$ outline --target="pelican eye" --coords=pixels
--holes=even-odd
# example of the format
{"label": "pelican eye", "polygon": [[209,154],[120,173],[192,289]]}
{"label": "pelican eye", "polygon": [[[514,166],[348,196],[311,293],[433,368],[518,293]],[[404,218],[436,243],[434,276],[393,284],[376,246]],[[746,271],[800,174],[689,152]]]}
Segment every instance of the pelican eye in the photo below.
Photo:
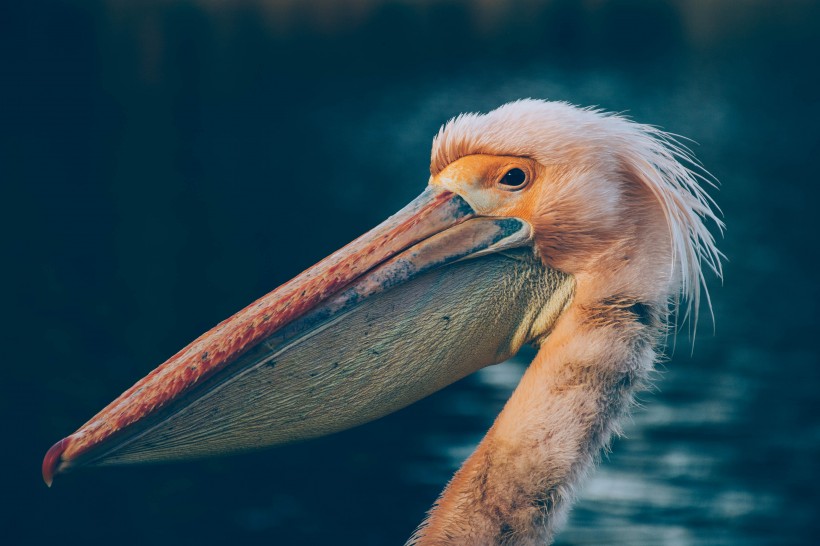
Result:
{"label": "pelican eye", "polygon": [[527,183],[527,175],[522,169],[516,168],[512,168],[499,180],[499,184],[506,187],[506,189],[520,189]]}

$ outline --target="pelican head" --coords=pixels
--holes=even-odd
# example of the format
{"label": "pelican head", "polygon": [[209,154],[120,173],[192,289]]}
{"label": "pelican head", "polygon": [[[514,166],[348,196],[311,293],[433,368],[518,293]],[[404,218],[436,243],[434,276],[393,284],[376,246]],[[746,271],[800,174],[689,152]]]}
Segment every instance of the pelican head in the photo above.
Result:
{"label": "pelican head", "polygon": [[49,485],[57,474],[85,466],[182,459],[257,448],[314,437],[349,428],[393,412],[481,368],[510,358],[525,344],[535,345],[539,352],[486,437],[454,477],[410,542],[416,544],[538,544],[551,540],[572,499],[572,489],[607,442],[652,367],[669,317],[683,297],[696,319],[704,264],[720,275],[720,255],[704,221],[723,227],[691,169],[689,152],[661,130],[599,111],[553,102],[522,99],[485,114],[464,114],[447,122],[433,140],[429,185],[416,200],[374,229],[199,337],[133,386],[74,433],[52,446],[43,462],[43,477]]}

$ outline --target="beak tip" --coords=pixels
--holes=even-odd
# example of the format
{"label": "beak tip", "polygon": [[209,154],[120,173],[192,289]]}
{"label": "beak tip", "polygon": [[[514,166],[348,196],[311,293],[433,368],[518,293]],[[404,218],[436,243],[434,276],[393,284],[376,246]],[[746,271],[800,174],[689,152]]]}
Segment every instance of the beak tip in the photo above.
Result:
{"label": "beak tip", "polygon": [[61,471],[62,456],[68,444],[68,438],[63,438],[51,447],[46,454],[43,460],[42,467],[42,474],[45,484],[49,487],[51,487],[55,475]]}

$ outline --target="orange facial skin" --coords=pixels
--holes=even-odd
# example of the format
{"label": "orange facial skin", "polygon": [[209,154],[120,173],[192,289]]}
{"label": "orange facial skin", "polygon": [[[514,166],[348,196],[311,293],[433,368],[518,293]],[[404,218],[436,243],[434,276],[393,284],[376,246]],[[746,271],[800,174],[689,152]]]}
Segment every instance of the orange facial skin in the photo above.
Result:
{"label": "orange facial skin", "polygon": [[[531,223],[539,200],[539,187],[547,169],[536,161],[527,157],[499,156],[478,154],[464,157],[452,163],[439,173],[431,178],[430,185],[447,189],[462,196],[475,210],[480,215],[498,217],[517,217]],[[513,169],[519,169],[525,173],[526,181],[519,187],[510,187],[503,183],[504,176]]]}

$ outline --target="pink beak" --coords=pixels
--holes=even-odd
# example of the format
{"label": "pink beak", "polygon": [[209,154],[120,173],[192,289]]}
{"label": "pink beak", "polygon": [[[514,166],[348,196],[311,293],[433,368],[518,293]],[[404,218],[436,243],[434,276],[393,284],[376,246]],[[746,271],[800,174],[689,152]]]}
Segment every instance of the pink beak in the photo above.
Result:
{"label": "pink beak", "polygon": [[236,375],[246,353],[265,351],[271,337],[279,335],[305,317],[315,315],[330,316],[353,303],[388,289],[432,268],[469,257],[529,243],[530,229],[526,223],[515,219],[475,219],[473,210],[463,198],[450,192],[429,188],[405,208],[375,228],[200,336],[122,394],[74,433],[56,443],[46,454],[42,466],[43,479],[50,486],[55,475],[74,467],[105,463],[121,446],[160,420],[182,400],[224,376]]}

